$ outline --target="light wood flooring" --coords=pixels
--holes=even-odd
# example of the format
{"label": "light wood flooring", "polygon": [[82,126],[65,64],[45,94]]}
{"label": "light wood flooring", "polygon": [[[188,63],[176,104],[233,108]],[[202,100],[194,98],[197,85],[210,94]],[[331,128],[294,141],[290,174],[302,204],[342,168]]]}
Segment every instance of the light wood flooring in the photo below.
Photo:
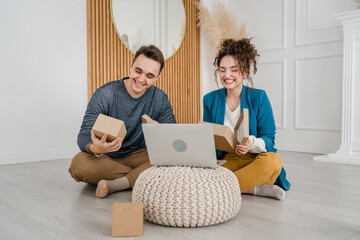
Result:
{"label": "light wood flooring", "polygon": [[[207,227],[197,228],[179,228],[165,227],[144,221],[144,237],[129,238],[125,239],[218,239],[222,240],[231,239],[287,239],[360,239],[360,166],[318,162],[312,160],[313,154],[280,151],[289,179],[292,184],[291,190],[287,192],[286,199],[281,201],[268,198],[243,195],[242,204],[240,212],[236,217],[225,223]],[[84,183],[76,183],[67,172],[71,159],[59,160],[0,166],[0,239],[44,239],[48,240],[57,239],[112,239],[111,234],[111,210],[114,202],[131,202],[131,191],[126,191],[113,194],[104,199],[95,198],[95,187]]]}

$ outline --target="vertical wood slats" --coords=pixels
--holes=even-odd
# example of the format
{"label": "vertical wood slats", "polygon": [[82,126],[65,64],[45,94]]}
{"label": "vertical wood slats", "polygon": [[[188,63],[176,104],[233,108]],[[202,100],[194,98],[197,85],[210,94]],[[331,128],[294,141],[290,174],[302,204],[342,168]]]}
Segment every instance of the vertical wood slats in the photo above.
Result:
{"label": "vertical wood slats", "polygon": [[[186,30],[183,42],[179,50],[171,57],[165,61],[165,65],[160,77],[154,85],[158,87],[166,92],[172,105],[176,119],[178,123],[197,123],[200,119],[200,34],[196,24],[196,7],[194,3],[200,0],[183,0],[186,16]],[[112,22],[111,11],[111,0],[87,0],[87,49],[88,57],[88,101],[96,89],[106,83],[129,75],[133,55],[125,46],[119,38]]]}

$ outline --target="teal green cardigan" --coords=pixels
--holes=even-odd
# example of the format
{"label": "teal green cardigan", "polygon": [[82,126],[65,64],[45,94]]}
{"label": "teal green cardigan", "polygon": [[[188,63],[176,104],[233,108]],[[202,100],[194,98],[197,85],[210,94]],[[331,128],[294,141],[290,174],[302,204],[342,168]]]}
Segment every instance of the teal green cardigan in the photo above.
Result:
{"label": "teal green cardigan", "polygon": [[[276,127],[271,105],[266,93],[264,90],[256,89],[251,89],[243,85],[241,96],[241,111],[246,107],[249,111],[249,134],[264,140],[268,152],[275,152],[278,150],[274,147],[275,139]],[[223,125],[224,124],[226,101],[226,89],[222,88],[211,92],[205,95],[203,99],[203,121],[215,123]],[[290,184],[286,178],[286,173],[283,167],[278,179],[274,182],[285,190],[290,189]],[[218,158],[222,158],[224,154],[222,151],[217,150],[217,154]]]}

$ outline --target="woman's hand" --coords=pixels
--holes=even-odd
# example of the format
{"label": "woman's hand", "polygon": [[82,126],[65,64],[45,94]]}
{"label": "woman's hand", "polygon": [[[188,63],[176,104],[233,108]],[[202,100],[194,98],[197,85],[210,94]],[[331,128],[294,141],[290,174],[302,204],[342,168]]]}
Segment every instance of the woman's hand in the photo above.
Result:
{"label": "woman's hand", "polygon": [[106,140],[109,134],[107,133],[100,139],[97,137],[96,136],[92,129],[91,131],[91,138],[93,143],[91,151],[97,154],[100,154],[105,153],[118,151],[121,148],[123,140],[122,138],[116,138],[114,141],[110,142],[106,142]]}
{"label": "woman's hand", "polygon": [[236,145],[235,152],[238,155],[243,155],[249,152],[251,148],[252,144],[250,140],[249,138],[246,144],[247,145]]}

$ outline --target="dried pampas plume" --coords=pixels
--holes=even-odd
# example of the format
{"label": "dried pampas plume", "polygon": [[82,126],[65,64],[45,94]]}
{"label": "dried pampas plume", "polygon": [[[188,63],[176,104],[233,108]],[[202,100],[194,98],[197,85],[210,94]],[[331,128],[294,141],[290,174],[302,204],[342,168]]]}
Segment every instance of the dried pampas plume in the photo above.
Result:
{"label": "dried pampas plume", "polygon": [[241,28],[236,39],[240,39],[248,37],[247,36],[246,27],[247,29],[247,22],[245,22],[241,27]]}
{"label": "dried pampas plume", "polygon": [[218,21],[221,33],[221,38],[234,38],[234,33],[236,22],[235,18],[228,13],[225,8],[223,4],[219,2],[217,2],[215,7],[216,11],[215,12],[215,16],[218,16]]}
{"label": "dried pampas plume", "polygon": [[197,20],[198,18],[198,26],[205,36],[209,39],[211,44],[214,49],[219,45],[221,39],[226,38],[240,39],[246,37],[247,37],[246,28],[246,21],[242,26],[239,32],[237,32],[236,27],[236,20],[234,16],[229,12],[225,8],[223,4],[217,1],[216,5],[215,18],[211,15],[209,11],[205,6],[200,3],[195,3],[198,9]]}
{"label": "dried pampas plume", "polygon": [[197,26],[201,28],[200,29],[210,41],[211,42],[213,46],[217,46],[220,41],[221,37],[220,28],[218,22],[211,15],[207,8],[206,8],[199,2],[195,3],[199,11],[198,10],[197,18],[198,22]]}

